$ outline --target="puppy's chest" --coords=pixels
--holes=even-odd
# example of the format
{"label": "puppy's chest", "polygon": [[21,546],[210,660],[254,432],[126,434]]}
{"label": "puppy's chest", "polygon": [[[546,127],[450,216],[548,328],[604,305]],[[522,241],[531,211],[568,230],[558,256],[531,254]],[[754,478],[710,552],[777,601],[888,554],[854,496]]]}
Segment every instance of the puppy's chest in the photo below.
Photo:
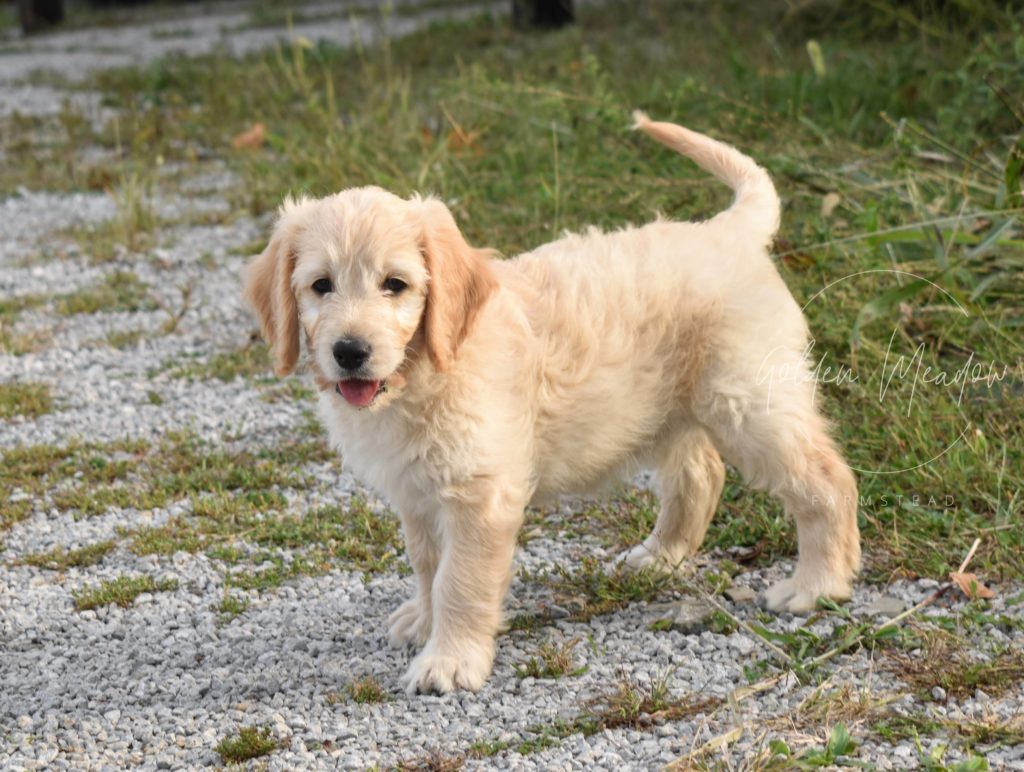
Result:
{"label": "puppy's chest", "polygon": [[378,414],[366,412],[338,411],[332,409],[325,416],[333,443],[341,452],[343,462],[361,479],[389,497],[427,496],[473,473],[475,455],[471,450],[469,436],[448,431],[438,425],[438,416],[412,416],[391,410]]}

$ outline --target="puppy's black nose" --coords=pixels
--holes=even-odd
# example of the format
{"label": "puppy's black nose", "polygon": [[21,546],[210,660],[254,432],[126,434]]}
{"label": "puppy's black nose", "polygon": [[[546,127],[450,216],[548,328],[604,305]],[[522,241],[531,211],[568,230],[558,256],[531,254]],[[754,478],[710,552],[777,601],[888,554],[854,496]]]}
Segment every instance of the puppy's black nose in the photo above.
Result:
{"label": "puppy's black nose", "polygon": [[352,371],[356,370],[364,364],[371,354],[371,347],[366,341],[355,338],[342,338],[334,343],[332,350],[335,359],[342,369]]}

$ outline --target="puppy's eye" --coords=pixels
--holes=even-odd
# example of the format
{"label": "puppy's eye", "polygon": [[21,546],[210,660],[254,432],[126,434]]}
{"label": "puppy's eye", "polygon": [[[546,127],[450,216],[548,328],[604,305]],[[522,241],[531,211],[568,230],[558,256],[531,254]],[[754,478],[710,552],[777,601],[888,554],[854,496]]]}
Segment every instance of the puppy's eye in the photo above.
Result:
{"label": "puppy's eye", "polygon": [[408,285],[401,279],[394,277],[390,277],[383,282],[382,287],[384,291],[394,295],[398,295],[406,289]]}
{"label": "puppy's eye", "polygon": [[320,278],[313,282],[312,288],[318,295],[324,295],[332,291],[332,284],[329,278]]}

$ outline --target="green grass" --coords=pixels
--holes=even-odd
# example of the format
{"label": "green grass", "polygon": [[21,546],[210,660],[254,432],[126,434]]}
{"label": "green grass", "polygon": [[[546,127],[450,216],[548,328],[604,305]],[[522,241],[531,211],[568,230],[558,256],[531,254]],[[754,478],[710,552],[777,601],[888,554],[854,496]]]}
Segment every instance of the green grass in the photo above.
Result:
{"label": "green grass", "polygon": [[[225,564],[225,586],[229,588],[268,590],[299,576],[320,574],[335,568],[373,573],[389,570],[405,571],[396,517],[377,513],[360,499],[298,515],[290,512],[286,490],[307,487],[311,481],[301,467],[335,459],[320,439],[290,438],[253,453],[210,446],[188,433],[170,433],[153,446],[144,442],[74,443],[64,446],[42,445],[8,449],[0,458],[0,502],[20,491],[28,496],[0,507],[0,532],[29,515],[34,501],[45,501],[76,517],[104,514],[112,507],[152,510],[183,501],[190,512],[159,525],[119,531],[129,550],[139,554],[173,554],[180,551],[206,553]],[[61,561],[86,557],[60,551],[32,558],[60,568]],[[221,613],[230,617],[240,611],[228,600]]]}
{"label": "green grass", "polygon": [[13,322],[21,312],[27,310],[39,307],[45,303],[46,299],[43,295],[35,294],[29,294],[0,299],[0,322]]}
{"label": "green grass", "polygon": [[152,183],[138,174],[132,173],[121,178],[116,188],[110,192],[116,207],[116,213],[111,219],[95,224],[77,227],[69,231],[69,235],[77,242],[82,252],[92,264],[99,264],[112,262],[145,250],[153,245],[155,232],[160,223],[151,205]]}
{"label": "green grass", "polygon": [[555,746],[562,740],[575,734],[590,736],[604,731],[623,728],[642,730],[667,721],[678,721],[715,710],[722,701],[716,698],[702,698],[697,695],[675,696],[669,689],[669,673],[646,687],[624,677],[613,688],[589,701],[578,714],[570,718],[561,718],[542,725],[538,724],[527,729],[525,739],[516,742],[483,740],[474,743],[466,750],[469,758],[487,758],[508,749],[526,755]]}
{"label": "green grass", "polygon": [[80,611],[88,610],[107,605],[115,604],[123,608],[129,607],[140,594],[148,593],[172,591],[178,588],[177,580],[171,579],[158,581],[147,575],[141,576],[121,576],[113,580],[104,581],[98,585],[84,588],[74,593],[73,598],[75,608]]}
{"label": "green grass", "polygon": [[346,685],[343,691],[329,694],[326,698],[326,702],[332,705],[349,701],[359,704],[377,704],[390,701],[391,697],[385,687],[371,675],[368,675],[353,681]]}
{"label": "green grass", "polygon": [[[140,528],[126,533],[130,538],[130,549],[139,554],[172,554],[179,551],[204,551],[232,564],[242,555],[231,550],[238,544],[249,545],[272,566],[256,571],[242,571],[228,575],[230,585],[247,589],[273,587],[288,579],[302,574],[321,573],[331,566],[373,573],[397,569],[402,549],[396,517],[375,514],[361,499],[352,499],[343,506],[324,507],[298,516],[284,512],[285,502],[282,496],[249,492],[237,495],[220,494],[192,498],[192,516],[173,519],[164,525]],[[290,563],[279,556],[285,553],[297,556]]]}
{"label": "green grass", "polygon": [[[74,479],[81,485],[104,484],[118,477],[127,467],[128,459],[143,447],[138,443],[129,441],[97,445],[75,443],[65,446],[41,445],[10,448],[0,453],[0,515],[0,533],[29,515],[35,502],[52,485]],[[21,493],[17,501],[11,501],[12,496]]]}
{"label": "green grass", "polygon": [[0,118],[0,146],[5,162],[0,168],[0,195],[6,196],[14,194],[23,186],[33,190],[66,191],[102,191],[114,184],[120,172],[120,162],[105,160],[94,162],[87,161],[78,149],[92,145],[98,139],[88,116],[66,103],[56,117],[27,116],[17,113]]}
{"label": "green grass", "polygon": [[246,599],[226,591],[221,600],[214,608],[222,617],[226,621],[234,618],[245,612],[249,606],[249,601]]}
{"label": "green grass", "polygon": [[1001,649],[991,652],[977,651],[975,646],[965,646],[963,640],[941,632],[924,638],[923,652],[917,655],[900,654],[889,657],[885,663],[893,674],[915,689],[924,700],[931,700],[934,687],[940,687],[950,699],[958,700],[973,696],[978,689],[992,697],[998,697],[1019,685],[1024,678],[1024,651],[1014,648]]}
{"label": "green grass", "polygon": [[49,386],[41,383],[23,382],[0,383],[0,419],[7,419],[18,416],[32,419],[52,411],[53,403]]}
{"label": "green grass", "polygon": [[22,560],[25,564],[57,571],[63,571],[72,567],[78,568],[91,566],[99,563],[116,546],[116,542],[112,540],[101,541],[77,549],[66,550],[62,547],[57,547],[47,552],[26,555]]}
{"label": "green grass", "polygon": [[40,307],[45,304],[46,299],[43,295],[29,294],[0,299],[0,353],[8,353],[16,355],[27,353],[37,349],[41,338],[45,337],[45,333],[41,332],[31,333],[17,333],[13,330],[22,312]]}
{"label": "green grass", "polygon": [[570,675],[575,676],[580,675],[586,671],[586,666],[574,667],[574,658],[573,653],[580,641],[577,637],[559,644],[552,640],[546,640],[537,647],[536,654],[530,657],[524,664],[516,666],[515,670],[516,674],[520,679],[528,677],[550,679]]}
{"label": "green grass", "polygon": [[158,307],[149,294],[147,285],[132,271],[118,271],[109,275],[99,282],[71,293],[67,293],[57,296],[55,306],[58,313],[66,316],[104,312],[133,312],[153,310]]}
{"label": "green grass", "polygon": [[[597,558],[585,555],[578,560],[573,571],[561,564],[535,573],[520,571],[522,581],[541,584],[551,590],[558,602],[568,606],[571,620],[582,621],[623,608],[632,603],[655,600],[679,591],[685,586],[679,577],[652,570],[635,571],[621,566],[608,568]],[[511,628],[515,630],[531,629],[551,621],[542,616],[518,616],[511,621]]]}
{"label": "green grass", "polygon": [[769,744],[770,755],[765,761],[767,766],[775,761],[782,768],[809,770],[827,767],[832,768],[839,766],[854,766],[858,764],[854,758],[857,744],[845,726],[840,723],[833,727],[823,748],[814,747],[795,753],[782,741],[774,741]]}
{"label": "green grass", "polygon": [[146,335],[146,331],[141,329],[130,329],[121,331],[113,331],[108,334],[106,338],[106,343],[113,348],[120,349],[126,349],[135,347],[142,338]]}
{"label": "green grass", "polygon": [[252,726],[241,728],[236,736],[223,738],[214,749],[226,764],[239,764],[258,757],[268,755],[278,748],[280,744],[272,735],[269,727],[259,727]]}
{"label": "green grass", "polygon": [[272,374],[267,345],[261,342],[255,342],[232,351],[216,353],[204,361],[198,360],[184,362],[170,369],[170,375],[175,378],[194,379],[215,379],[225,382],[230,382],[238,378],[248,378],[252,376],[266,376]]}
{"label": "green grass", "polygon": [[295,469],[318,451],[300,443],[270,449],[256,454],[212,448],[188,433],[170,433],[157,445],[149,446],[144,443],[74,444],[65,447],[37,446],[8,451],[3,457],[10,465],[0,477],[0,483],[40,492],[47,489],[58,507],[85,515],[103,514],[111,507],[132,507],[145,510],[198,496],[198,510],[215,506],[214,501],[203,498],[204,494],[211,494],[228,516],[283,502],[277,488],[301,485],[307,478]]}
{"label": "green grass", "polygon": [[[128,549],[138,554],[173,554],[180,551],[206,553],[225,564],[225,585],[230,588],[267,590],[299,576],[320,574],[335,568],[373,573],[389,570],[405,571],[396,517],[376,512],[362,499],[298,514],[289,511],[288,490],[307,487],[312,481],[302,470],[305,465],[335,460],[320,438],[288,438],[253,453],[212,446],[187,433],[169,433],[157,444],[134,441],[31,446],[9,449],[0,455],[0,500],[0,532],[29,515],[35,501],[78,517],[102,514],[114,507],[150,510],[184,502],[189,512],[157,526],[145,526],[118,532]],[[86,557],[60,551],[32,558],[59,567],[61,562]],[[221,612],[229,617],[236,612],[226,606]],[[7,501],[20,490],[21,499]]]}

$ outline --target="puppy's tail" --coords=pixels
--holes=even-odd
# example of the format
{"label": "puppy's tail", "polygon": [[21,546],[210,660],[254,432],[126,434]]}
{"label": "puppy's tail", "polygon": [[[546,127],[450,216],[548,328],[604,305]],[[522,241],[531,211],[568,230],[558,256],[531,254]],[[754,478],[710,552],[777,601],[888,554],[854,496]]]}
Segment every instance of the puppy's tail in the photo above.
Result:
{"label": "puppy's tail", "polygon": [[651,121],[642,111],[633,113],[634,126],[663,144],[690,158],[703,168],[735,190],[735,198],[730,208],[715,217],[714,221],[731,220],[747,235],[753,235],[767,246],[779,227],[780,201],[767,172],[750,158],[734,148],[703,135],[672,123]]}

